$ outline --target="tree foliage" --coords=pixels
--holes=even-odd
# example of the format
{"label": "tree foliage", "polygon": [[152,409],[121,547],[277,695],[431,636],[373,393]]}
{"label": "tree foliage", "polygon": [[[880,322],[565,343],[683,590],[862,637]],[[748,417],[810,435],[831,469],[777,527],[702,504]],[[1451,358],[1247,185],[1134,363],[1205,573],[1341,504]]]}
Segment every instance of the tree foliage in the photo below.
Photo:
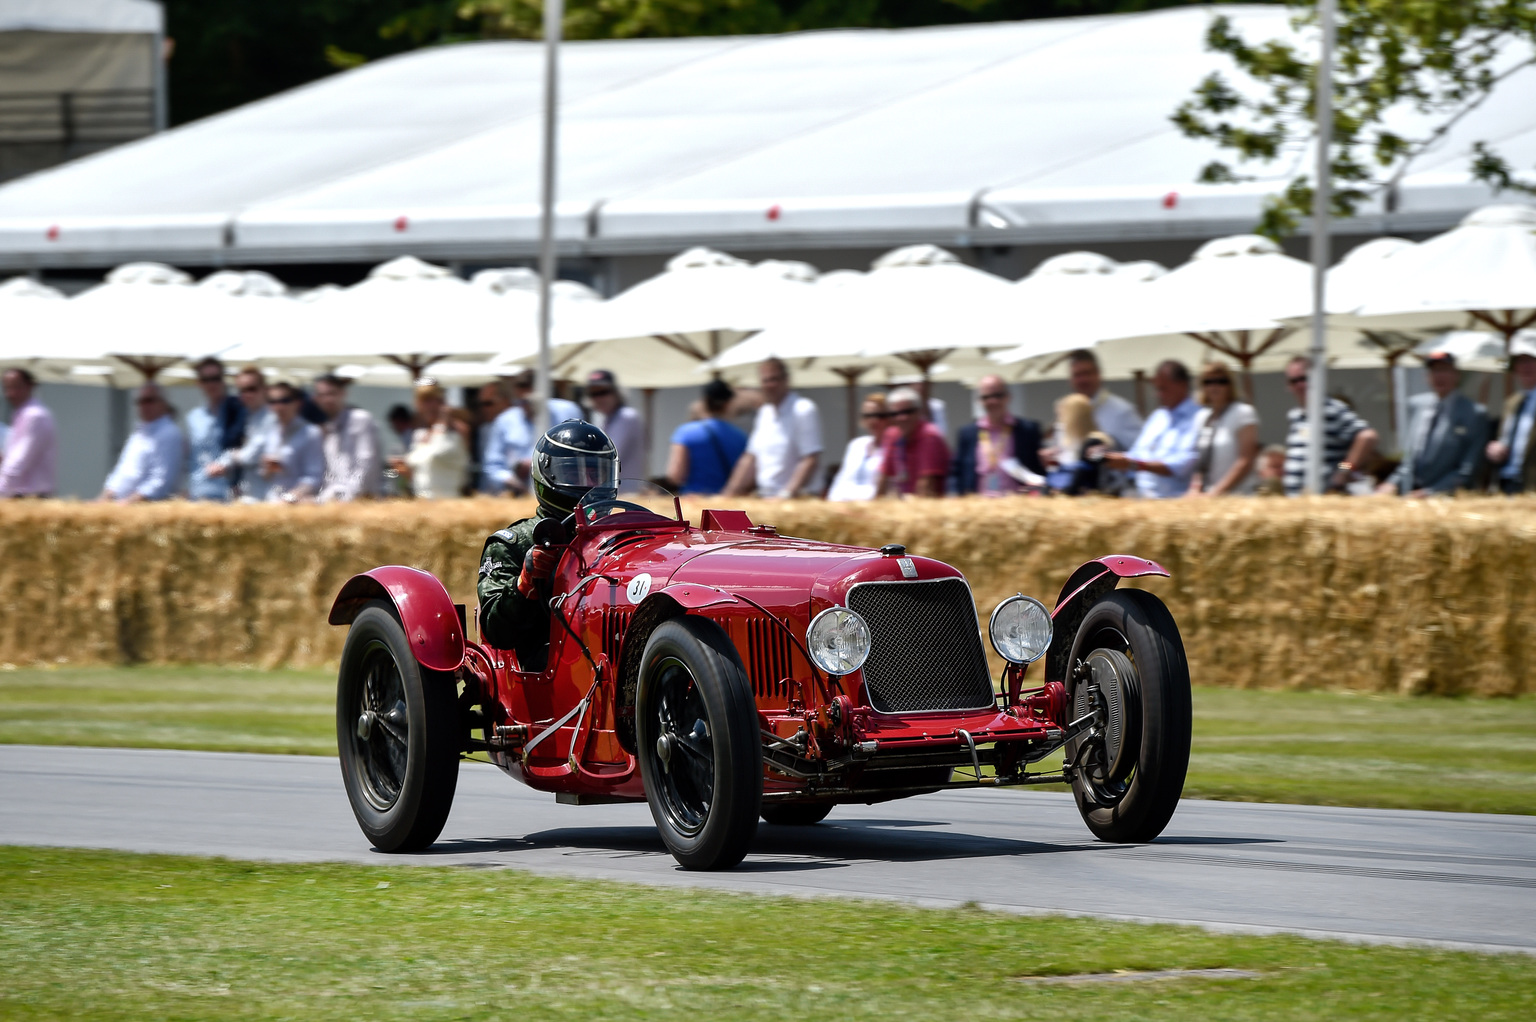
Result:
{"label": "tree foliage", "polygon": [[[1501,81],[1536,61],[1536,0],[1338,0],[1337,39],[1333,92],[1332,213],[1338,216],[1354,215],[1366,201],[1379,197],[1392,209],[1398,184],[1414,162],[1489,97]],[[1200,180],[1211,183],[1245,180],[1241,165],[1289,160],[1298,165],[1316,140],[1315,114],[1317,13],[1315,0],[1292,0],[1294,26],[1309,41],[1273,40],[1252,44],[1240,35],[1226,16],[1214,17],[1207,34],[1207,49],[1229,56],[1254,87],[1240,88],[1219,72],[1208,75],[1171,118],[1186,136],[1212,141],[1235,156],[1235,164],[1217,160],[1204,167]],[[1313,180],[1305,173],[1295,173],[1282,192],[1267,201],[1259,232],[1278,238],[1293,231],[1313,202]],[[1487,141],[1476,142],[1469,168],[1474,177],[1499,189],[1533,191]]]}
{"label": "tree foliage", "polygon": [[[532,0],[166,0],[168,32],[177,44],[170,65],[171,113],[177,124],[204,116],[376,59],[418,47],[477,38],[538,38],[542,29],[542,2]],[[748,34],[837,27],[903,27],[1132,11],[1190,3],[1195,0],[567,0],[563,32],[572,39]]]}

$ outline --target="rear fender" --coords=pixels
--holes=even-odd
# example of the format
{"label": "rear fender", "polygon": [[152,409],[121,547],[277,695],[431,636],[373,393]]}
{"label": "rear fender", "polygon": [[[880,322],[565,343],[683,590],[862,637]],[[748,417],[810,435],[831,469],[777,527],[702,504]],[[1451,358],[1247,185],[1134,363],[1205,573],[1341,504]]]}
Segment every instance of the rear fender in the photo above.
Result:
{"label": "rear fender", "polygon": [[351,577],[338,594],[327,619],[331,625],[350,624],[365,605],[374,600],[387,601],[394,607],[418,662],[432,671],[454,672],[462,665],[465,655],[465,640],[457,608],[442,583],[430,573],[405,566],[385,566]]}
{"label": "rear fender", "polygon": [[1083,564],[1071,574],[1062,589],[1053,614],[1053,638],[1046,657],[1045,679],[1049,681],[1065,681],[1068,673],[1068,661],[1078,627],[1093,605],[1115,589],[1121,579],[1146,576],[1170,576],[1169,572],[1155,562],[1128,555],[1111,555]]}

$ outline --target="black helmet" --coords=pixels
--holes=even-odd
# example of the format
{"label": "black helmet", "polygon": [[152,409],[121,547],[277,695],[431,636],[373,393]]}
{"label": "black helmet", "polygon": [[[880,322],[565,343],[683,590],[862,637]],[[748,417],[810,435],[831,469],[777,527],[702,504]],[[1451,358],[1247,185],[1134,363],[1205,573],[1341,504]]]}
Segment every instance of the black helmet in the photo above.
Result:
{"label": "black helmet", "polygon": [[572,419],[554,425],[535,443],[531,465],[532,487],[542,509],[562,515],[570,515],[582,501],[615,499],[620,466],[613,441],[601,429],[584,421]]}

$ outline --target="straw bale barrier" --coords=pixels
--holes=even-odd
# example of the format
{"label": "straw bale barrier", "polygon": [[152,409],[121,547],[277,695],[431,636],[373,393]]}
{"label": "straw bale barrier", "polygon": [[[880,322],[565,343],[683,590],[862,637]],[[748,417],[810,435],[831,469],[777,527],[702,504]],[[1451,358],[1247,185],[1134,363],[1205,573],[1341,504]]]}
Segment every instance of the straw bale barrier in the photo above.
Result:
{"label": "straw bale barrier", "polygon": [[[968,574],[984,616],[1001,597],[1022,590],[1052,605],[1062,583],[1077,563],[1107,553],[1133,553],[1160,561],[1174,576],[1138,583],[1164,597],[1178,620],[1198,682],[1239,687],[1316,687],[1494,695],[1536,690],[1536,501],[1477,498],[1430,502],[1334,499],[1129,502],[1066,499],[831,505],[820,502],[746,503],[749,514],[786,534],[872,546],[890,542],[950,562]],[[324,623],[331,598],[349,575],[378,564],[405,563],[438,573],[457,600],[471,603],[480,548],[487,533],[531,512],[530,503],[482,498],[434,504],[406,502],[338,507],[103,506],[62,502],[5,502],[0,509],[0,659],[10,664],[179,662],[314,665],[335,664],[345,633]]]}

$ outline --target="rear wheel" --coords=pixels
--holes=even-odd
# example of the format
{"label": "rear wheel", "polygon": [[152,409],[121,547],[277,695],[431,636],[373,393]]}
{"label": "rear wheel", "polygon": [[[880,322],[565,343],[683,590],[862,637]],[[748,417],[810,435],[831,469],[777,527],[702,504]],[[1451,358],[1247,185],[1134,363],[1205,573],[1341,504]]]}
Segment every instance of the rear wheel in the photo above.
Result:
{"label": "rear wheel", "polygon": [[779,803],[763,805],[761,812],[762,819],[771,825],[786,826],[809,826],[820,822],[831,812],[832,803]]}
{"label": "rear wheel", "polygon": [[751,689],[727,636],[715,623],[690,616],[665,621],[651,634],[643,654],[636,700],[637,743],[643,781],[653,817],[670,852],[686,869],[709,870],[730,868],[742,860],[755,833],[760,809],[763,771],[759,722]]}
{"label": "rear wheel", "polygon": [[1072,781],[1073,793],[1088,828],[1102,840],[1121,843],[1150,841],[1164,830],[1177,806],[1186,776],[1191,738],[1191,702],[1189,672],[1177,626],[1164,604],[1154,595],[1138,590],[1112,591],[1090,609],[1078,629],[1070,659],[1072,670],[1068,684],[1072,720],[1096,711],[1101,719],[1095,735],[1068,744],[1066,762],[1076,765]]}
{"label": "rear wheel", "polygon": [[344,784],[357,821],[372,844],[384,852],[420,851],[434,842],[446,823],[455,793],[460,749],[456,687],[451,676],[425,669],[414,659],[406,634],[390,606],[373,601],[354,618],[342,655],[337,696],[337,735]]}

